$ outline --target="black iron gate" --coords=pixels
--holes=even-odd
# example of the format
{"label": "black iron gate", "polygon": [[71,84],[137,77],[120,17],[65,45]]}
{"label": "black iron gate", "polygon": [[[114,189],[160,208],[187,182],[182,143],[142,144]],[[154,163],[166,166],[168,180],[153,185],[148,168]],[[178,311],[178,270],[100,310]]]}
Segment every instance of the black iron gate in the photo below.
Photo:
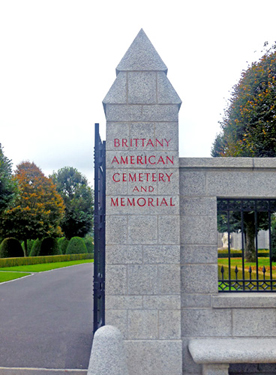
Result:
{"label": "black iron gate", "polygon": [[94,179],[95,183],[94,188],[95,199],[94,204],[94,326],[93,331],[95,332],[99,328],[105,324],[105,196],[106,184],[105,141],[101,141],[99,130],[99,124],[96,122],[95,127],[94,168]]}

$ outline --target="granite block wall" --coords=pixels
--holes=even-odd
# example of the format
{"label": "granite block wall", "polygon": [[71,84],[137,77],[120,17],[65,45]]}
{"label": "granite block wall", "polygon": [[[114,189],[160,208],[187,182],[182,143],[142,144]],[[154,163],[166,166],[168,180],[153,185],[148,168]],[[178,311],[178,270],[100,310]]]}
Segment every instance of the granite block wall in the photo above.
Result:
{"label": "granite block wall", "polygon": [[[233,338],[238,337],[276,337],[276,296],[272,293],[239,293],[228,294],[218,293],[217,281],[218,277],[217,268],[217,214],[216,210],[217,198],[276,198],[276,159],[267,157],[266,161],[253,158],[180,158],[180,207],[181,271],[181,289],[183,357],[183,374],[202,374],[202,366],[194,363],[187,348],[190,338],[225,337]],[[237,373],[248,372],[257,373],[261,371],[254,369],[254,365],[230,366],[230,373]]]}

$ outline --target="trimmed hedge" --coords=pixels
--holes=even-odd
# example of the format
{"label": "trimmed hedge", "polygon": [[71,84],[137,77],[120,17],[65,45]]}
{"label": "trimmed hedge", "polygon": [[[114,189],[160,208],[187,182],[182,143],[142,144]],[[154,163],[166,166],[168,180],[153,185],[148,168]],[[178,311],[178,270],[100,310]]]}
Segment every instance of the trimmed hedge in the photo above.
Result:
{"label": "trimmed hedge", "polygon": [[40,239],[38,239],[34,241],[32,248],[29,255],[31,257],[38,256],[40,254],[41,244],[42,240]]}
{"label": "trimmed hedge", "polygon": [[92,239],[88,237],[86,238],[84,238],[84,240],[87,250],[87,252],[92,254],[93,252],[94,254],[94,244],[92,243]]}
{"label": "trimmed hedge", "polygon": [[60,255],[62,254],[60,249],[58,245],[58,240],[55,238],[49,237],[47,237],[42,240],[41,247],[39,255],[41,256],[52,255]]}
{"label": "trimmed hedge", "polygon": [[16,238],[11,237],[9,238],[5,238],[2,242],[0,248],[0,258],[17,257],[24,257],[24,253],[22,247],[20,243]]}
{"label": "trimmed hedge", "polygon": [[[230,250],[231,256],[231,258],[242,257],[242,250]],[[218,250],[218,258],[228,258],[228,251],[227,249],[225,250]],[[259,257],[269,257],[269,250],[261,249],[258,252]]]}
{"label": "trimmed hedge", "polygon": [[66,250],[66,254],[83,254],[88,252],[84,241],[81,237],[79,237],[75,236],[77,237],[72,237],[68,245]]}
{"label": "trimmed hedge", "polygon": [[66,250],[69,243],[69,240],[64,237],[62,237],[58,239],[58,244],[61,251],[61,254],[66,254]]}
{"label": "trimmed hedge", "polygon": [[8,258],[0,259],[0,268],[16,266],[29,265],[37,264],[50,263],[61,262],[66,261],[81,260],[90,259],[94,259],[93,254],[89,254],[88,253],[84,254],[71,254],[65,255],[43,256],[28,257],[18,258]]}

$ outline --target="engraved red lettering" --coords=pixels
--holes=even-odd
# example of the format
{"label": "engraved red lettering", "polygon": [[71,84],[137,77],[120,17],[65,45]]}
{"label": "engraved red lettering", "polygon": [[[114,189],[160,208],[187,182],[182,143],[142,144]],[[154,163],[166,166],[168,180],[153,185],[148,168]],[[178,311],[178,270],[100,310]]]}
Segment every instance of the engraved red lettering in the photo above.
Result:
{"label": "engraved red lettering", "polygon": [[167,179],[168,177],[168,182],[171,182],[171,177],[173,174],[172,172],[169,176],[166,172]]}
{"label": "engraved red lettering", "polygon": [[164,203],[165,206],[168,206],[168,204],[165,198],[163,198],[160,205],[161,207]]}
{"label": "engraved red lettering", "polygon": [[141,192],[147,192],[147,187],[145,187],[141,186]]}
{"label": "engraved red lettering", "polygon": [[149,180],[148,181],[150,173],[145,173],[146,177],[146,179],[147,183]]}
{"label": "engraved red lettering", "polygon": [[156,146],[158,146],[158,142],[160,146],[163,147],[164,147],[163,144],[163,138],[162,141],[159,141],[156,137]]}
{"label": "engraved red lettering", "polygon": [[153,186],[149,186],[148,190],[149,192],[153,192],[154,191],[154,187]]}
{"label": "engraved red lettering", "polygon": [[121,158],[121,164],[128,164],[128,156],[125,157],[125,159],[122,155]]}
{"label": "engraved red lettering", "polygon": [[162,156],[160,156],[157,162],[158,165],[160,163],[165,164],[165,162]]}
{"label": "engraved red lettering", "polygon": [[148,159],[149,164],[152,164],[153,165],[157,163],[155,161],[153,162],[152,163],[151,158],[154,158],[155,160],[155,155],[151,155]]}
{"label": "engraved red lettering", "polygon": [[121,198],[121,206],[125,206],[125,198]]}
{"label": "engraved red lettering", "polygon": [[120,174],[119,173],[115,173],[115,175],[114,173],[112,178],[114,182],[120,182],[120,178],[116,180],[115,177],[116,175],[120,176]]}
{"label": "engraved red lettering", "polygon": [[114,140],[114,147],[119,147],[120,145],[120,140],[116,138]]}
{"label": "engraved red lettering", "polygon": [[115,155],[112,161],[112,164],[116,162],[118,165],[119,163],[119,162],[116,156]]}
{"label": "engraved red lettering", "polygon": [[167,144],[167,147],[169,147],[169,142],[170,144],[171,139],[168,141],[165,139],[164,139]]}
{"label": "engraved red lettering", "polygon": [[134,173],[133,176],[130,174],[129,175],[129,181],[134,182],[136,182],[136,173]]}
{"label": "engraved red lettering", "polygon": [[163,173],[159,173],[159,181],[161,181],[165,182],[164,178],[164,174]]}
{"label": "engraved red lettering", "polygon": [[118,198],[115,199],[115,201],[112,197],[111,199],[111,206],[119,207],[118,206]]}
{"label": "engraved red lettering", "polygon": [[143,173],[139,173],[139,182],[143,182]]}
{"label": "engraved red lettering", "polygon": [[146,145],[146,147],[150,145],[150,146],[154,147],[154,145],[151,139],[149,139]]}
{"label": "engraved red lettering", "polygon": [[150,206],[154,207],[153,202],[153,198],[148,198],[148,206]]}
{"label": "engraved red lettering", "polygon": [[152,182],[156,182],[157,181],[156,177],[156,173],[152,173]]}
{"label": "engraved red lettering", "polygon": [[139,190],[137,186],[135,186],[135,189],[134,187],[133,192],[139,192]]}
{"label": "engraved red lettering", "polygon": [[171,164],[174,164],[173,158],[174,159],[173,155],[171,160],[167,155],[166,157],[166,164],[167,162],[167,165],[169,160]]}
{"label": "engraved red lettering", "polygon": [[[137,200],[137,204],[141,207],[145,206],[146,204],[146,199],[144,198],[140,198]],[[142,201],[144,203],[139,203]]]}
{"label": "engraved red lettering", "polygon": [[126,173],[123,173],[123,177],[122,180],[123,182],[127,182]]}
{"label": "engraved red lettering", "polygon": [[135,156],[131,156],[130,159],[130,164],[135,164],[134,157]]}
{"label": "engraved red lettering", "polygon": [[132,198],[132,200],[129,198],[127,198],[127,205],[130,206],[135,206],[135,198]]}
{"label": "engraved red lettering", "polygon": [[128,147],[127,143],[127,139],[122,139],[122,147]]}
{"label": "engraved red lettering", "polygon": [[142,156],[137,156],[137,164],[143,164],[142,160]]}
{"label": "engraved red lettering", "polygon": [[173,203],[173,198],[170,198],[170,206],[172,207],[176,205],[174,204]]}

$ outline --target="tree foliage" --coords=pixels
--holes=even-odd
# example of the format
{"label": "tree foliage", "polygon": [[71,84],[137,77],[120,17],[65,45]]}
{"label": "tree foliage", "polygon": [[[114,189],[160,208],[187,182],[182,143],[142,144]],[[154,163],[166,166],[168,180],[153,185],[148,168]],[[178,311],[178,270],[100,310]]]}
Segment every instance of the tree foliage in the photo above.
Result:
{"label": "tree foliage", "polygon": [[15,177],[18,183],[20,193],[14,202],[12,206],[5,211],[1,218],[0,235],[5,236],[12,236],[24,241],[25,245],[25,254],[26,256],[27,240],[41,238],[49,236],[57,236],[61,235],[61,229],[59,225],[64,213],[65,208],[62,198],[57,192],[56,188],[51,179],[46,177],[38,167],[33,163],[27,162],[23,162],[18,165],[15,173]]}
{"label": "tree foliage", "polygon": [[67,239],[69,239],[76,236],[83,237],[91,231],[93,220],[93,190],[89,187],[87,179],[76,169],[72,167],[65,167],[55,172],[51,177],[57,187],[57,190],[62,197],[64,201],[66,209],[65,210],[65,215],[61,223],[61,227]]}
{"label": "tree foliage", "polygon": [[222,132],[215,139],[212,150],[212,156],[231,156],[260,157],[276,157],[276,44],[274,46],[266,50],[264,54],[258,61],[251,64],[242,74],[239,83],[233,87],[228,107],[225,111],[223,119],[221,123]]}
{"label": "tree foliage", "polygon": [[12,202],[15,198],[18,191],[16,182],[12,177],[12,163],[4,154],[2,147],[0,143],[0,215]]}

